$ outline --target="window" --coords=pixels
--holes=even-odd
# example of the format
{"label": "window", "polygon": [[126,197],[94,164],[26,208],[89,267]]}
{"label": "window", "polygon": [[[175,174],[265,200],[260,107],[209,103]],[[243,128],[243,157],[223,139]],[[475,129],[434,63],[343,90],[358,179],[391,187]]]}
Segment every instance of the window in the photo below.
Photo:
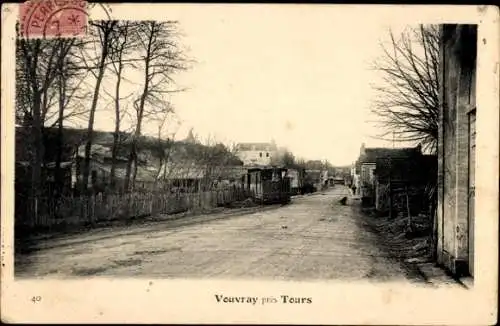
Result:
{"label": "window", "polygon": [[260,158],[261,157],[263,156],[261,151],[259,154]]}
{"label": "window", "polygon": [[269,153],[267,151],[266,156],[267,157],[269,157]]}

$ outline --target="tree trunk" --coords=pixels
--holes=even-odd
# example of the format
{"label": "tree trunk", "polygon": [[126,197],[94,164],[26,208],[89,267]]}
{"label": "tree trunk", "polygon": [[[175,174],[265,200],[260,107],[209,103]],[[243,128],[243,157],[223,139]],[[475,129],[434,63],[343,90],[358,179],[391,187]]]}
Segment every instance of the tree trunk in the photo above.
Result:
{"label": "tree trunk", "polygon": [[117,81],[115,91],[115,129],[113,135],[112,161],[112,164],[110,173],[111,185],[114,190],[116,182],[116,175],[115,177],[116,171],[116,165],[118,150],[119,143],[120,123],[120,94],[121,74],[123,66],[120,59],[119,66],[117,76]]}
{"label": "tree trunk", "polygon": [[92,141],[95,113],[97,106],[100,88],[104,74],[105,68],[105,63],[107,55],[106,43],[103,47],[103,51],[100,62],[99,66],[99,70],[94,91],[92,103],[89,117],[87,133],[87,139],[85,147],[85,157],[83,167],[83,171],[82,190],[85,194],[88,190],[88,181],[90,173],[90,161]]}
{"label": "tree trunk", "polygon": [[148,38],[148,44],[144,61],[145,65],[144,84],[144,88],[140,98],[140,102],[138,107],[136,108],[137,112],[137,124],[134,136],[132,140],[131,149],[127,165],[125,185],[125,189],[128,190],[130,186],[131,178],[131,172],[132,163],[135,163],[135,171],[132,176],[133,177],[132,184],[134,184],[136,176],[137,168],[137,140],[141,133],[141,128],[144,110],[145,101],[149,91],[149,84],[151,79],[149,71],[150,67],[149,68],[151,57],[151,48],[153,41],[154,33],[151,31]]}
{"label": "tree trunk", "polygon": [[42,130],[40,111],[41,101],[40,93],[36,92],[34,95],[33,110],[33,117],[32,132],[33,140],[32,173],[31,198],[33,201],[29,204],[33,204],[32,209],[36,221],[38,212],[38,203],[42,193],[42,168],[44,153],[44,148]]}
{"label": "tree trunk", "polygon": [[59,77],[59,104],[58,121],[57,144],[56,164],[55,169],[55,184],[56,196],[59,197],[62,193],[64,187],[63,172],[61,168],[62,157],[63,147],[63,121],[65,101],[65,90],[63,84],[63,78],[62,73]]}
{"label": "tree trunk", "polygon": [[140,135],[141,131],[142,117],[141,113],[138,117],[137,127],[135,132],[131,143],[131,147],[126,168],[125,187],[124,187],[126,191],[132,190],[135,183],[136,174],[137,170],[138,155],[137,150],[137,141]]}
{"label": "tree trunk", "polygon": [[61,196],[64,186],[64,176],[61,167],[63,147],[64,142],[63,135],[63,125],[64,113],[66,102],[66,82],[64,74],[64,65],[65,49],[61,43],[60,46],[60,50],[58,62],[57,61],[59,74],[58,79],[59,106],[58,115],[58,121],[57,144],[56,162],[55,171],[55,188],[57,197]]}
{"label": "tree trunk", "polygon": [[137,153],[134,158],[133,166],[132,181],[132,190],[135,189],[136,177],[137,179],[138,162]]}
{"label": "tree trunk", "polygon": [[110,174],[110,184],[112,189],[116,189],[116,173],[117,155],[119,143],[119,122],[115,122],[115,130],[113,134],[113,138],[112,157],[112,162]]}

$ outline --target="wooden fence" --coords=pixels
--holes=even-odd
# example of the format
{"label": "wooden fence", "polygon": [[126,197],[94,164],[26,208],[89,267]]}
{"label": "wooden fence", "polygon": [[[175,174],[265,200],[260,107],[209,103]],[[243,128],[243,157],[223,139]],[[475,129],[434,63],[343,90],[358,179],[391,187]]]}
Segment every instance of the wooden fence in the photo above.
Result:
{"label": "wooden fence", "polygon": [[50,227],[58,225],[81,225],[92,224],[103,221],[124,220],[160,214],[174,214],[189,211],[202,211],[244,200],[249,196],[243,188],[235,188],[194,193],[170,193],[166,192],[148,193],[108,194],[100,194],[93,196],[69,197],[62,197],[57,200],[50,198],[41,198],[37,200],[29,199],[24,199],[23,202],[16,203],[16,227],[25,228]]}
{"label": "wooden fence", "polygon": [[375,208],[381,213],[385,213],[392,209],[393,213],[402,212],[406,214],[409,209],[413,216],[420,213],[428,213],[431,201],[427,196],[425,186],[406,185],[405,183],[398,183],[392,184],[392,198],[390,198],[391,194],[391,186],[387,183],[377,183],[375,194]]}

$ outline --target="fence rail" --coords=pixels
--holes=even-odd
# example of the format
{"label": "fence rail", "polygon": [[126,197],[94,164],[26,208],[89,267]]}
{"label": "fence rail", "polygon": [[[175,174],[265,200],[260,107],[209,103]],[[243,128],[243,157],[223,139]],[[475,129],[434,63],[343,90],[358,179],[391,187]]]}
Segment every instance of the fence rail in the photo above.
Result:
{"label": "fence rail", "polygon": [[91,196],[69,197],[61,197],[57,199],[44,197],[36,199],[26,198],[16,200],[16,227],[28,228],[47,227],[58,225],[80,225],[91,224],[103,221],[123,220],[161,214],[174,214],[189,211],[201,211],[217,207],[224,206],[249,198],[248,192],[241,188],[230,188],[232,189],[217,190],[194,193],[173,193],[166,192],[162,193],[156,192],[145,193],[141,192],[122,194],[100,194]]}

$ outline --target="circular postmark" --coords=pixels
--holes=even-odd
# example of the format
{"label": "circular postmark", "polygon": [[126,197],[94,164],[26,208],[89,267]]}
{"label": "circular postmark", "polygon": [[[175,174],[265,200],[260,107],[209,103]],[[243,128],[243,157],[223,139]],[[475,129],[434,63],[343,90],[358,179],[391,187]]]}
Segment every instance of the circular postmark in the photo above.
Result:
{"label": "circular postmark", "polygon": [[87,13],[87,2],[75,0],[39,0],[35,1],[27,1],[21,4],[20,11],[20,32],[22,37],[29,38],[71,37],[84,36],[87,31],[88,16]]}

